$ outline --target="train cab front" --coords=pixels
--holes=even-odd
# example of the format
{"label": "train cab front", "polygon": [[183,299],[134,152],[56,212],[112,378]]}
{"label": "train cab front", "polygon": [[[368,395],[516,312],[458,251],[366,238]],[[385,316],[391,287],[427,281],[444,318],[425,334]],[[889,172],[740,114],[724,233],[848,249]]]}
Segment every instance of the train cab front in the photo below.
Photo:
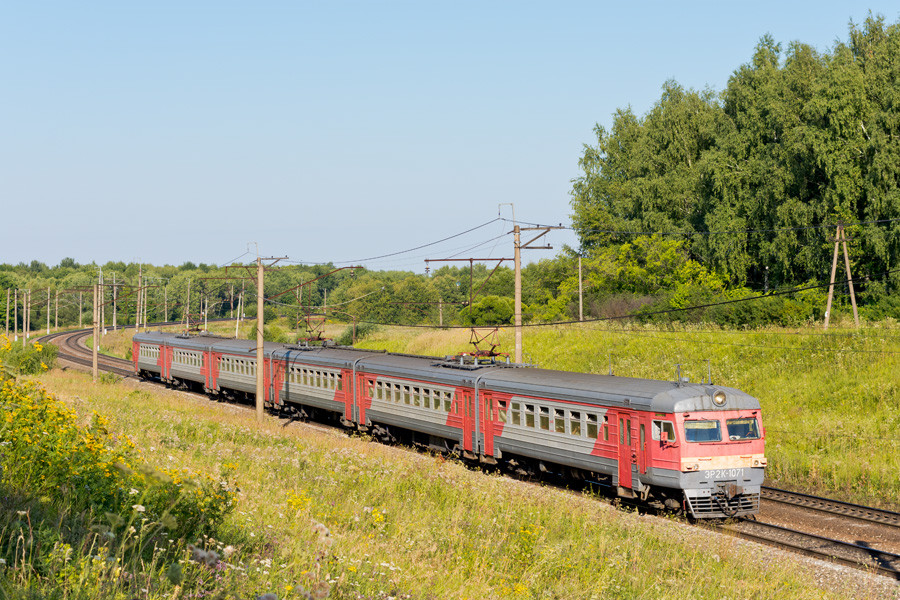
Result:
{"label": "train cab front", "polygon": [[759,509],[760,488],[763,483],[767,461],[764,451],[764,433],[758,400],[738,390],[726,388],[706,389],[675,414],[676,426],[681,434],[680,469],[685,511],[694,518],[728,518],[755,514]]}

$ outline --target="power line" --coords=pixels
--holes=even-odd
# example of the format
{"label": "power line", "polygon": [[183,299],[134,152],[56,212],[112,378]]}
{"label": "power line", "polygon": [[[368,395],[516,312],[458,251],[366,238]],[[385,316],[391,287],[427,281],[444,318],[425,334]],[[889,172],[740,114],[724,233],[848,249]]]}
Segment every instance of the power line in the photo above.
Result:
{"label": "power line", "polygon": [[[821,224],[809,226],[760,229],[741,229],[710,231],[635,231],[608,229],[584,230],[583,234],[600,233],[623,235],[649,235],[682,236],[688,237],[692,236],[749,233],[773,233],[783,231],[797,231],[827,229],[833,228],[836,224]],[[891,223],[900,221],[900,217],[893,219],[884,219],[844,223],[845,226],[852,226]],[[578,231],[575,227],[569,226],[561,227],[567,230]],[[509,218],[497,217],[501,221],[512,222]],[[524,223],[535,226],[544,226],[540,224],[518,221]]]}
{"label": "power line", "polygon": [[[771,292],[765,295],[747,297],[708,303],[686,307],[659,310],[608,317],[599,317],[590,319],[557,321],[546,323],[537,323],[523,324],[522,327],[542,327],[586,323],[613,321],[677,313],[745,302],[761,300],[776,296],[788,295],[805,291],[827,287],[831,284],[818,284],[785,290]],[[441,327],[430,325],[405,325],[368,321],[360,321],[376,325],[422,328],[467,329],[471,326],[449,326]],[[878,276],[900,272],[899,268],[876,274]],[[840,282],[836,281],[835,283],[848,283],[850,278]]]}
{"label": "power line", "polygon": [[331,263],[307,263],[300,261],[287,261],[296,264],[346,264],[359,263],[391,257],[411,252],[439,244],[446,241],[453,239],[480,229],[500,220],[502,220],[498,217],[477,226],[464,231],[439,240],[408,249],[378,256],[348,261],[339,261]]}

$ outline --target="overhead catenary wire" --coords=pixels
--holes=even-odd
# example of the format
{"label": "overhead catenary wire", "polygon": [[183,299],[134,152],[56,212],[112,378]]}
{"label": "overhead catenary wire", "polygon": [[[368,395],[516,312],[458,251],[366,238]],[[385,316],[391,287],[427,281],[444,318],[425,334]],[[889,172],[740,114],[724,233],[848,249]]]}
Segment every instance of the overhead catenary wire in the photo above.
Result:
{"label": "overhead catenary wire", "polygon": [[500,220],[498,217],[479,225],[436,241],[420,245],[413,248],[371,257],[360,259],[345,261],[332,261],[327,263],[315,262],[293,261],[286,261],[295,264],[353,264],[360,263],[382,259],[409,253],[439,244],[462,236],[487,226]]}
{"label": "overhead catenary wire", "polygon": [[[582,234],[603,233],[617,235],[650,235],[673,236],[682,236],[686,237],[704,235],[708,236],[725,234],[730,235],[745,233],[776,233],[782,231],[802,231],[806,230],[831,229],[835,227],[835,223],[824,223],[819,225],[756,229],[735,229],[711,231],[639,231],[608,229],[599,229],[581,230]],[[844,227],[900,222],[900,218],[850,222],[843,222]],[[525,224],[537,227],[547,227],[545,225],[523,221],[518,221],[519,224]],[[563,230],[580,231],[572,226],[562,226]],[[500,220],[512,223],[512,220],[504,217],[497,217]]]}

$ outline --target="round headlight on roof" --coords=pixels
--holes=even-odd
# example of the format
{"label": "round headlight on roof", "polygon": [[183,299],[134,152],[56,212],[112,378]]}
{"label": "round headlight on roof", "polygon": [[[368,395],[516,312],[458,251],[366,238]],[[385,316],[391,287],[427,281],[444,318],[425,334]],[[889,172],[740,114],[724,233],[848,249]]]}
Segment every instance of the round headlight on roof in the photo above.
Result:
{"label": "round headlight on roof", "polygon": [[715,392],[713,396],[713,401],[715,405],[720,407],[725,405],[726,401],[726,394],[720,390]]}

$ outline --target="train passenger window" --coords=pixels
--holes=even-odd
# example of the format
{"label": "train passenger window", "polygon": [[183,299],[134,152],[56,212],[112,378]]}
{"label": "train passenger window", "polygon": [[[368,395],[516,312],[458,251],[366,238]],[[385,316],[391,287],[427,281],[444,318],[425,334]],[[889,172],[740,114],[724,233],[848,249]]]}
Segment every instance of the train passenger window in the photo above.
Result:
{"label": "train passenger window", "polygon": [[408,386],[403,386],[403,395],[404,403],[408,405],[411,403],[411,396],[410,387]]}
{"label": "train passenger window", "polygon": [[412,404],[415,406],[421,406],[421,390],[417,387],[412,387]]}
{"label": "train passenger window", "polygon": [[520,413],[521,407],[520,403],[514,402],[511,405],[511,423],[514,425],[521,425],[521,415]]}
{"label": "train passenger window", "polygon": [[631,424],[630,419],[626,419],[626,431],[625,429],[626,436],[626,445],[631,446],[632,442],[631,437]]}
{"label": "train passenger window", "polygon": [[427,389],[422,389],[422,401],[424,407],[430,409],[431,407],[431,390]]}
{"label": "train passenger window", "polygon": [[653,420],[651,423],[651,438],[657,441],[661,439],[661,433],[666,431],[669,442],[675,442],[676,438],[674,425],[671,421]]}
{"label": "train passenger window", "polygon": [[444,411],[449,413],[452,410],[453,394],[452,392],[443,392],[444,406]]}
{"label": "train passenger window", "polygon": [[550,413],[548,407],[540,407],[540,428],[544,430],[550,430]]}
{"label": "train passenger window", "polygon": [[588,413],[584,416],[586,416],[586,433],[588,438],[595,439],[598,437],[598,420],[597,415]]}
{"label": "train passenger window", "polygon": [[498,400],[498,418],[499,422],[503,423],[507,423],[508,415],[508,406],[507,402],[503,400]]}
{"label": "train passenger window", "polygon": [[370,381],[369,380],[367,387],[367,393],[368,397],[373,398],[375,397],[375,388],[374,384]]}
{"label": "train passenger window", "polygon": [[336,375],[336,387],[337,391],[342,391],[342,377],[340,374]]}
{"label": "train passenger window", "polygon": [[750,417],[748,418],[739,418],[726,420],[726,424],[730,440],[740,440],[759,439],[760,435],[756,418]]}
{"label": "train passenger window", "polygon": [[721,441],[721,435],[720,422],[717,420],[699,420],[695,421],[685,421],[684,425],[686,440],[689,442],[716,442]]}
{"label": "train passenger window", "polygon": [[560,433],[565,433],[565,411],[560,409],[554,409],[555,432]]}
{"label": "train passenger window", "polygon": [[644,450],[646,447],[645,428],[645,424],[641,423],[639,428],[640,450]]}
{"label": "train passenger window", "polygon": [[570,420],[569,418],[570,426],[570,434],[576,436],[581,436],[581,416],[579,412],[569,412]]}
{"label": "train passenger window", "polygon": [[529,405],[524,405],[525,417],[525,425],[528,427],[535,427],[535,409],[534,405]]}

